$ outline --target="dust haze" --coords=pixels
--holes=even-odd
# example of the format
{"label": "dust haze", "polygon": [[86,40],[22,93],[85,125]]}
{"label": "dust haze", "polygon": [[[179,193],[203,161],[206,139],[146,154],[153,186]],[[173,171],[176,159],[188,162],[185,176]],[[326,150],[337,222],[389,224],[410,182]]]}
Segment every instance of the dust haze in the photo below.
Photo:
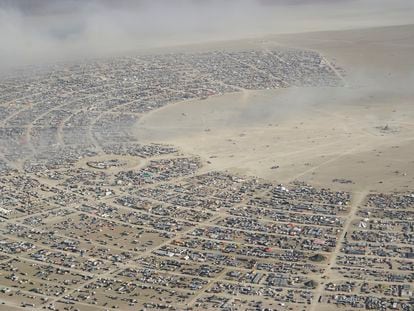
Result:
{"label": "dust haze", "polygon": [[0,267],[0,310],[161,310],[289,310],[294,311],[369,310],[412,310],[413,301],[414,137],[414,0],[0,0]]}
{"label": "dust haze", "polygon": [[366,0],[308,1],[302,0],[290,1],[250,0],[206,1],[176,0],[172,1],[126,0],[119,1],[77,0],[54,1],[2,0],[0,4],[0,69],[22,65],[77,58],[108,56],[147,48],[160,47],[182,44],[253,37],[261,35],[370,27],[376,26],[413,23],[414,3],[408,0]]}

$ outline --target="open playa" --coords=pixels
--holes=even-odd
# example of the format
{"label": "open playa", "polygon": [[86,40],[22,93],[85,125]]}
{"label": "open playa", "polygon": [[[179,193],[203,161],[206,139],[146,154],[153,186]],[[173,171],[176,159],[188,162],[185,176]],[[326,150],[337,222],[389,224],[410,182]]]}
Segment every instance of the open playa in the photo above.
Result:
{"label": "open playa", "polygon": [[0,311],[39,310],[65,311],[152,310],[288,311],[375,310],[414,311],[414,28],[412,1],[397,0],[312,1],[313,5],[301,0],[155,1],[61,1],[20,1],[21,8],[12,1],[0,5],[0,293]]}
{"label": "open playa", "polygon": [[[275,90],[253,91],[245,90],[237,93],[214,97],[204,100],[193,100],[173,104],[150,113],[141,119],[136,126],[136,134],[140,139],[170,143],[182,147],[185,151],[202,156],[209,164],[206,170],[223,169],[249,175],[254,175],[285,183],[296,179],[308,181],[323,186],[329,185],[349,189],[364,189],[382,191],[412,189],[414,180],[414,161],[412,157],[414,150],[414,92],[411,86],[414,81],[414,61],[412,57],[414,50],[414,26],[397,26],[384,28],[276,36],[254,42],[248,41],[244,46],[258,45],[262,49],[283,45],[318,50],[328,59],[345,68],[346,87],[322,88],[303,88],[299,87]],[[354,182],[347,185],[332,183],[332,179],[346,179]],[[244,42],[224,45],[227,49],[242,48]]]}

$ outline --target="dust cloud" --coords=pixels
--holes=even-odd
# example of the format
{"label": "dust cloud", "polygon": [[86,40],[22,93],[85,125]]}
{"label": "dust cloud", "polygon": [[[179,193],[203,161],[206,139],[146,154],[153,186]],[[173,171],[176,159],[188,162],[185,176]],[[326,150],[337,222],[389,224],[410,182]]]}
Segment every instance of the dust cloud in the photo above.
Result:
{"label": "dust cloud", "polygon": [[60,1],[44,0],[0,0],[0,70],[22,65],[78,58],[107,56],[156,47],[163,47],[182,44],[243,38],[269,34],[288,33],[368,27],[385,25],[414,23],[414,2],[409,0],[292,0],[210,0],[206,1],[196,0],[119,0],[115,1],[103,0],[64,0]]}

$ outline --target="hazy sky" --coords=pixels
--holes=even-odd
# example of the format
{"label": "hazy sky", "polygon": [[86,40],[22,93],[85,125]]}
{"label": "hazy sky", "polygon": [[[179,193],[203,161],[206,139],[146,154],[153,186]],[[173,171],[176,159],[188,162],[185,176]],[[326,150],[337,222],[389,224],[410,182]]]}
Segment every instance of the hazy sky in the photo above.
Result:
{"label": "hazy sky", "polygon": [[343,29],[384,25],[414,23],[414,0],[134,0],[0,0],[0,69],[9,66],[72,57],[83,57],[98,56],[136,50],[141,48],[213,40],[222,40],[249,37],[265,34],[325,30]]}

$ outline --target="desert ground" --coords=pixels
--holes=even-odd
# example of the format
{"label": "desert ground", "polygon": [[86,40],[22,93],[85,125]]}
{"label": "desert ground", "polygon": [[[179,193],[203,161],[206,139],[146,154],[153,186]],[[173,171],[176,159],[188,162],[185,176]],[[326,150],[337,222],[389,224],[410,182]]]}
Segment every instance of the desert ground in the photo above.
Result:
{"label": "desert ground", "polygon": [[0,310],[184,310],[351,310],[376,309],[413,310],[413,283],[414,132],[414,25],[282,35],[154,50],[121,57],[67,64],[33,72],[30,76],[12,76],[1,82],[0,121]]}
{"label": "desert ground", "polygon": [[[346,88],[292,88],[263,91],[247,91],[201,100],[186,101],[167,106],[146,115],[137,123],[136,132],[140,139],[169,143],[179,146],[186,152],[200,155],[210,163],[205,170],[223,169],[249,175],[255,175],[283,183],[298,179],[308,181],[315,185],[335,187],[334,179],[352,180],[352,184],[340,185],[340,188],[373,190],[377,191],[408,190],[413,188],[414,176],[414,161],[412,157],[414,150],[414,92],[411,86],[414,81],[414,61],[412,57],[414,50],[414,25],[333,32],[311,33],[268,37],[264,39],[244,42],[223,43],[224,47],[230,49],[259,45],[263,49],[282,45],[305,48],[319,51],[329,60],[345,69]],[[218,48],[219,43],[210,48]]]}

